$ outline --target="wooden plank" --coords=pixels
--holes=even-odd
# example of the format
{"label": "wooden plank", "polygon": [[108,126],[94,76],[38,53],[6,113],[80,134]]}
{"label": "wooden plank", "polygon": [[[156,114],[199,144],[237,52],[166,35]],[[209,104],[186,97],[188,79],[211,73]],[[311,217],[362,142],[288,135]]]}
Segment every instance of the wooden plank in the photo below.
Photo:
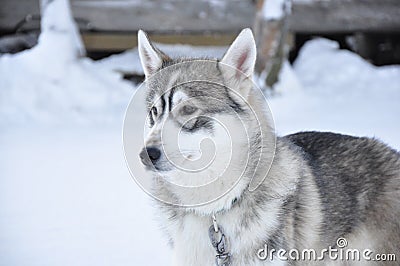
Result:
{"label": "wooden plank", "polygon": [[[71,0],[73,14],[78,21],[82,31],[92,30],[102,32],[135,32],[140,28],[148,31],[162,33],[209,32],[226,32],[230,33],[237,32],[242,28],[252,26],[255,18],[256,6],[252,0],[219,0],[207,1],[189,0],[185,1],[179,0],[149,0],[145,1],[137,0]],[[294,1],[292,14],[289,21],[289,28],[292,32],[311,33],[335,33],[368,32],[400,32],[400,0],[315,0],[313,1]],[[8,0],[1,0],[0,17],[0,32],[8,32],[14,29],[16,25],[28,15],[39,15],[39,0],[26,1]],[[39,29],[38,20],[26,24],[24,28],[30,30]]]}
{"label": "wooden plank", "polygon": [[[130,32],[134,32],[140,29],[163,32],[201,31],[218,32],[224,31],[229,32],[235,32],[244,27],[249,27],[252,25],[255,12],[255,5],[252,0],[217,0],[209,1],[187,0],[153,0],[149,1],[135,0],[70,0],[72,9],[74,16],[80,23],[80,28],[84,31],[91,30],[95,31]],[[18,23],[28,15],[35,15],[36,18],[40,15],[39,0],[20,1],[16,0],[1,0],[0,17],[0,31],[5,32],[12,31]],[[32,29],[39,30],[40,24],[30,22],[25,25],[25,29],[31,30]]]}
{"label": "wooden plank", "polygon": [[[257,48],[257,58],[255,67],[255,71],[260,74],[260,78],[264,79],[265,84],[270,88],[277,82],[282,65],[285,59],[287,58],[286,45],[288,33],[287,21],[288,13],[282,5],[283,10],[282,17],[271,19],[266,18],[261,5],[257,13],[254,31]],[[274,0],[263,0],[264,5],[268,5],[268,1],[276,1]]]}
{"label": "wooden plank", "polygon": [[130,0],[72,0],[72,9],[75,17],[86,20],[90,23],[90,28],[95,30],[104,31],[135,31],[142,29],[149,31],[168,32],[175,31],[173,32],[189,31],[194,32],[213,31],[235,32],[244,27],[250,27],[253,23],[255,11],[255,4],[250,0],[218,0],[210,1],[188,0],[184,1],[180,0],[154,0],[150,1]]}
{"label": "wooden plank", "polygon": [[294,1],[292,8],[292,14],[289,20],[289,28],[292,32],[311,33],[348,33],[361,31],[362,32],[400,32],[400,0],[332,0],[326,1]]}

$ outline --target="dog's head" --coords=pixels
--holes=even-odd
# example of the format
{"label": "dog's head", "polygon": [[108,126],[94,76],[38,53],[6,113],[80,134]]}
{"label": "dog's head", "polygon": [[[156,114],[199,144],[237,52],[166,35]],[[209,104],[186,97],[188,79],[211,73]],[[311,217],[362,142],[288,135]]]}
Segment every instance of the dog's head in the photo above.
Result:
{"label": "dog's head", "polygon": [[140,153],[140,159],[148,170],[159,173],[171,182],[183,186],[202,186],[214,181],[222,175],[229,179],[220,181],[226,185],[234,183],[242,172],[241,165],[246,163],[251,136],[251,126],[247,126],[254,111],[248,103],[253,86],[252,78],[256,57],[256,48],[254,39],[250,29],[245,29],[239,35],[221,59],[189,59],[185,58],[173,59],[155,47],[143,31],[138,32],[138,50],[146,78],[148,125],[143,149]]}

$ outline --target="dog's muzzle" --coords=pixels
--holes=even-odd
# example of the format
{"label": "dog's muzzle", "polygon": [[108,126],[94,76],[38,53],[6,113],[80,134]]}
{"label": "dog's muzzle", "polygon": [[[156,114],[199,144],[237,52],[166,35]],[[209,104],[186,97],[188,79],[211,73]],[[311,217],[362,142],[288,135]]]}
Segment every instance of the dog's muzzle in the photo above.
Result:
{"label": "dog's muzzle", "polygon": [[141,160],[144,165],[150,167],[154,167],[157,162],[160,159],[161,155],[161,150],[155,147],[146,147],[144,148],[143,148],[139,155],[139,156]]}

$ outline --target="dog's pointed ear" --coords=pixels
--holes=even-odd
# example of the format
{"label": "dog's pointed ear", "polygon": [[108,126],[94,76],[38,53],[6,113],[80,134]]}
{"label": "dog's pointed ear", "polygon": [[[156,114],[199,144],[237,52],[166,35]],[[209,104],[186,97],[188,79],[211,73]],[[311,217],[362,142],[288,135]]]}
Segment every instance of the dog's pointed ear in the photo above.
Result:
{"label": "dog's pointed ear", "polygon": [[168,60],[169,58],[163,53],[155,47],[153,45],[144,31],[140,30],[138,32],[138,49],[139,55],[144,72],[146,77],[148,77],[153,74],[160,69],[163,63],[163,60]]}
{"label": "dog's pointed ear", "polygon": [[251,29],[247,28],[242,30],[223,57],[220,63],[226,64],[236,69],[238,71],[234,74],[238,78],[243,74],[247,77],[252,76],[254,70],[256,59],[256,46],[254,38]]}

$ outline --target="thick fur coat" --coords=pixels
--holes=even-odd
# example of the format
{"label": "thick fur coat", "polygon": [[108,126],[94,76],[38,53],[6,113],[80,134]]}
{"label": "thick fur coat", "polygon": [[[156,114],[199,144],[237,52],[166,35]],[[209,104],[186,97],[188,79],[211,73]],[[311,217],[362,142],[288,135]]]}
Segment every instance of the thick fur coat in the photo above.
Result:
{"label": "thick fur coat", "polygon": [[[154,172],[153,194],[170,202],[157,202],[161,224],[173,249],[173,265],[215,265],[216,249],[211,245],[208,233],[214,214],[219,226],[223,228],[230,257],[230,265],[345,265],[358,263],[326,259],[322,261],[280,260],[275,252],[272,258],[260,259],[259,252],[261,248],[292,250],[314,249],[319,253],[329,246],[337,248],[337,238],[345,238],[348,244],[345,248],[370,249],[374,253],[397,254],[400,249],[400,154],[378,140],[362,137],[355,137],[325,132],[303,132],[282,137],[276,137],[267,115],[264,100],[253,88],[252,77],[256,54],[254,39],[250,30],[244,29],[221,60],[209,60],[204,65],[193,59],[172,59],[153,46],[143,31],[139,31],[139,52],[146,77],[149,128],[141,158],[148,170]],[[240,179],[235,178],[237,168],[230,169],[224,180],[206,188],[188,191],[171,186],[170,181],[195,186],[199,180],[213,179],[219,168],[211,168],[192,175],[179,173],[171,163],[164,149],[171,149],[170,138],[161,136],[164,129],[167,133],[174,132],[174,126],[177,133],[182,128],[183,142],[188,158],[196,155],[196,148],[190,143],[200,141],[205,137],[211,138],[223,152],[227,152],[232,146],[241,150],[230,158],[238,165],[246,159],[246,167]],[[247,138],[243,137],[238,129],[231,147],[226,143],[215,119],[236,128],[240,127],[239,120],[245,125]],[[218,194],[228,184],[234,188],[206,204],[183,204],[211,199],[214,192]],[[386,262],[370,261],[370,265],[397,265],[396,262]],[[260,180],[255,190],[248,189],[254,178]],[[194,82],[200,78],[211,81],[206,85],[202,82]],[[257,114],[257,120],[253,119],[251,112]],[[368,263],[360,259],[359,266]],[[188,105],[178,106],[186,101]],[[265,172],[265,178],[258,178]],[[190,161],[185,159],[182,165]],[[264,171],[252,171],[257,168]]]}

